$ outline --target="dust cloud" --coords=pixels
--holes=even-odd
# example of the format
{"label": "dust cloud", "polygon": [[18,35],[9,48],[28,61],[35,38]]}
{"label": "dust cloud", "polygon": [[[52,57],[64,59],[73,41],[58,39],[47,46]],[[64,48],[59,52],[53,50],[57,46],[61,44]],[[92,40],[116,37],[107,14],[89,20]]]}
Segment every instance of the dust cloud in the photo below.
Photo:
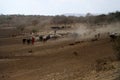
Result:
{"label": "dust cloud", "polygon": [[93,26],[91,27],[93,28],[89,28],[92,26],[90,26],[83,25],[77,28],[73,31],[73,35],[74,33],[73,38],[76,40],[82,40],[91,39],[95,37],[95,35],[100,34],[102,38],[103,37],[108,37],[109,34],[114,32],[115,33],[120,33],[120,23],[114,23],[110,24],[104,25]]}

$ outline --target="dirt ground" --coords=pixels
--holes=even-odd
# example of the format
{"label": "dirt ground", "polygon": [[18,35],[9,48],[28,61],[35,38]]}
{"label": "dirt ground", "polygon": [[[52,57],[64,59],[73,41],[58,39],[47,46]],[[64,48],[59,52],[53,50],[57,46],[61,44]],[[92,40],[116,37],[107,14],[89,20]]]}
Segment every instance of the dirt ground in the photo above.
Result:
{"label": "dirt ground", "polygon": [[110,62],[106,65],[113,65],[113,67],[107,70],[99,71],[97,73],[96,68],[96,61],[102,59],[110,58],[114,58],[115,57],[113,47],[112,49],[112,44],[109,39],[103,39],[96,41],[76,41],[78,42],[71,40],[61,40],[49,41],[44,43],[42,42],[38,42],[33,45],[27,45],[26,43],[24,46],[19,38],[7,38],[5,39],[0,39],[0,80],[116,80],[114,79],[119,80],[118,76],[120,71],[119,72],[120,69],[119,62],[115,61],[107,61]]}

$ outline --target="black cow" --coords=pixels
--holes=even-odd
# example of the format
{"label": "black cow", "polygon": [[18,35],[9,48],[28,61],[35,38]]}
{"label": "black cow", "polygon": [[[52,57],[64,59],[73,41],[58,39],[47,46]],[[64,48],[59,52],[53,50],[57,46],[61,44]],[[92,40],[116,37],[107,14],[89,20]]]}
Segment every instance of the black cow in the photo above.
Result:
{"label": "black cow", "polygon": [[109,36],[111,40],[111,41],[115,41],[118,37],[120,37],[120,35],[117,34],[117,33],[113,33],[109,35]]}
{"label": "black cow", "polygon": [[39,40],[42,41],[43,41],[43,36],[41,36],[43,35],[39,36]]}
{"label": "black cow", "polygon": [[29,45],[31,43],[31,39],[27,39],[27,44]]}
{"label": "black cow", "polygon": [[23,44],[25,44],[27,40],[25,38],[22,40]]}

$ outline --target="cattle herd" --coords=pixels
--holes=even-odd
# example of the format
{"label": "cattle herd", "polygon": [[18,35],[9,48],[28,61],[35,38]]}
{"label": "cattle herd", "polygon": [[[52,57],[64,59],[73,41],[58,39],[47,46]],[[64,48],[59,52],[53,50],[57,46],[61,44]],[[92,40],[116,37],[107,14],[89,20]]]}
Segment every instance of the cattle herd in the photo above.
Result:
{"label": "cattle herd", "polygon": [[25,38],[22,39],[23,44],[29,44],[27,45],[31,44],[34,44],[35,41],[45,42],[51,39],[57,39],[58,37],[59,36],[51,35],[36,35],[38,36],[33,36]]}
{"label": "cattle herd", "polygon": [[[35,41],[45,42],[51,39],[56,39],[61,36],[49,35],[38,35],[36,36],[32,36],[28,38],[23,38],[22,40],[23,44],[29,44],[27,45],[31,44],[34,44]],[[120,33],[108,33],[108,37],[110,38],[110,41],[114,41],[118,38],[120,37]],[[90,41],[95,41],[99,39],[100,39],[101,34],[99,33],[97,34],[95,34],[93,39]]]}
{"label": "cattle herd", "polygon": [[27,44],[26,43],[29,45],[30,44],[34,44],[35,40],[35,38],[33,37],[29,38],[23,38],[22,42],[23,40],[23,44]]}

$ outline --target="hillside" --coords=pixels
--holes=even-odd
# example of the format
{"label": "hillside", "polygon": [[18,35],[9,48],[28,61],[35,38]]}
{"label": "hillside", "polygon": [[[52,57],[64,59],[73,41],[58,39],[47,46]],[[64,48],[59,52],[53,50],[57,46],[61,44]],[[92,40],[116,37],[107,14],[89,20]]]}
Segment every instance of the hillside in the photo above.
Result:
{"label": "hillside", "polygon": [[[81,15],[80,17],[70,16],[59,15],[55,16],[48,16],[32,15],[0,15],[0,37],[6,36],[7,37],[11,36],[12,35],[19,35],[26,32],[28,33],[29,32],[37,31],[35,32],[42,31],[43,31],[47,29],[47,30],[51,28],[53,26],[67,26],[76,27],[73,25],[80,24],[84,24],[89,27],[90,25],[90,27],[95,26],[100,26],[100,27],[104,25],[112,24],[113,23],[120,22],[120,12],[117,11],[117,12],[107,14],[103,14],[95,16],[91,14],[90,13],[83,17]],[[8,33],[13,32],[10,34]]]}

